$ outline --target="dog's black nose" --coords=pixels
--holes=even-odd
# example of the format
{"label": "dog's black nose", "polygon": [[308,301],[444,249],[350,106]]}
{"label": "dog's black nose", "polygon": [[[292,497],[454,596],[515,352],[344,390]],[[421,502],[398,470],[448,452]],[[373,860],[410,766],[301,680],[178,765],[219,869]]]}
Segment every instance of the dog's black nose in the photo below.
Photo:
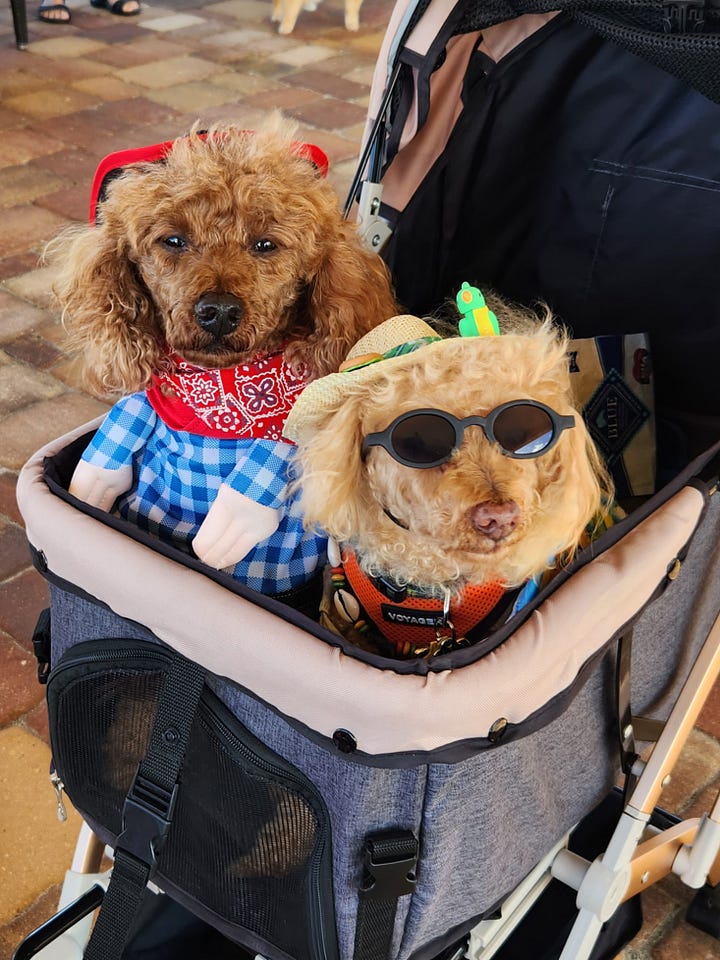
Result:
{"label": "dog's black nose", "polygon": [[194,312],[197,323],[204,330],[218,338],[234,331],[237,327],[243,315],[243,305],[239,298],[231,294],[221,293],[210,293],[202,295],[194,307]]}

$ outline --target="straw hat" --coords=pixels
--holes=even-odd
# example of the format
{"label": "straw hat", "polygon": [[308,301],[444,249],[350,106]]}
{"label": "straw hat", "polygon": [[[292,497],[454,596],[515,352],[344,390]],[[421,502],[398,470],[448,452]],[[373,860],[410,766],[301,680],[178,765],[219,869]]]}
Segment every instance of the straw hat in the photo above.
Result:
{"label": "straw hat", "polygon": [[333,373],[312,382],[303,390],[290,412],[284,426],[283,436],[296,443],[305,428],[317,414],[335,407],[346,395],[351,386],[371,382],[387,372],[387,364],[401,367],[416,350],[444,341],[431,326],[421,319],[411,315],[401,315],[389,319],[371,330],[352,347],[338,373]]}

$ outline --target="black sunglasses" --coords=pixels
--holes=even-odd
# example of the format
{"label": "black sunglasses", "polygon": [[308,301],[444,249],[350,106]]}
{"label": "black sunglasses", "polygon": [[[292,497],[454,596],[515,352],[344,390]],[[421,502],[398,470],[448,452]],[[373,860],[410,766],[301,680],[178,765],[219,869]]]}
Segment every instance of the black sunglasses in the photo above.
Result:
{"label": "black sunglasses", "polygon": [[444,411],[433,409],[418,409],[399,415],[385,430],[365,436],[362,446],[362,457],[371,446],[381,446],[398,462],[406,466],[421,469],[436,467],[448,461],[455,450],[462,444],[465,429],[470,426],[480,426],[488,440],[497,444],[504,455],[517,459],[529,459],[543,455],[554,446],[562,432],[575,426],[575,417],[561,415],[542,403],[532,400],[514,400],[498,406],[485,417],[475,416],[459,419]]}

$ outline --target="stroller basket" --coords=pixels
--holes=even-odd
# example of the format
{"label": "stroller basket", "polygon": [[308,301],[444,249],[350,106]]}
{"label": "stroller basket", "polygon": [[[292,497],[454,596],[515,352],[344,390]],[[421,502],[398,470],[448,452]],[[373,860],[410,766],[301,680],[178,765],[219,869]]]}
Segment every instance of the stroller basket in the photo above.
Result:
{"label": "stroller basket", "polygon": [[[51,582],[49,703],[54,761],[69,797],[104,844],[127,843],[128,789],[131,799],[151,789],[142,779],[145,751],[188,723],[187,744],[168,830],[156,851],[155,884],[230,939],[269,958],[365,958],[362,930],[372,929],[371,943],[387,945],[387,956],[428,960],[467,936],[611,790],[633,743],[620,750],[621,687],[628,686],[634,713],[664,719],[714,622],[718,606],[712,557],[720,520],[714,482],[701,479],[717,449],[690,465],[674,482],[597,541],[593,548],[487,644],[424,661],[389,661],[353,648],[290,607],[246,590],[222,574],[193,570],[193,560],[165,546],[161,555],[121,521],[96,515],[61,489],[86,427],[40,451],[23,471],[18,492],[37,566]],[[388,835],[410,841],[407,889],[391,884],[385,934],[362,919],[368,842]],[[187,697],[164,700],[165,679],[188,662],[200,672],[198,705],[187,722]],[[632,634],[630,679],[617,673],[618,640]],[[111,556],[113,564],[87,562],[92,556]]]}

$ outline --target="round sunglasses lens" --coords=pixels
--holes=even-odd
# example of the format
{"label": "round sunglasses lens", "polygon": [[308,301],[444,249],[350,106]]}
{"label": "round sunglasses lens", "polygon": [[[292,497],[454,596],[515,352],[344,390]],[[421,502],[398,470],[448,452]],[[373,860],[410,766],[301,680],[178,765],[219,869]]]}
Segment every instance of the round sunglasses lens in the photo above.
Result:
{"label": "round sunglasses lens", "polygon": [[392,433],[392,445],[397,454],[406,461],[419,466],[431,464],[447,459],[455,446],[455,432],[453,426],[446,419],[430,414],[419,414],[407,418],[395,427]]}
{"label": "round sunglasses lens", "polygon": [[540,408],[527,404],[518,404],[504,410],[494,422],[493,431],[497,442],[506,451],[517,456],[531,456],[541,454],[552,442],[554,435],[554,425],[548,413]]}

